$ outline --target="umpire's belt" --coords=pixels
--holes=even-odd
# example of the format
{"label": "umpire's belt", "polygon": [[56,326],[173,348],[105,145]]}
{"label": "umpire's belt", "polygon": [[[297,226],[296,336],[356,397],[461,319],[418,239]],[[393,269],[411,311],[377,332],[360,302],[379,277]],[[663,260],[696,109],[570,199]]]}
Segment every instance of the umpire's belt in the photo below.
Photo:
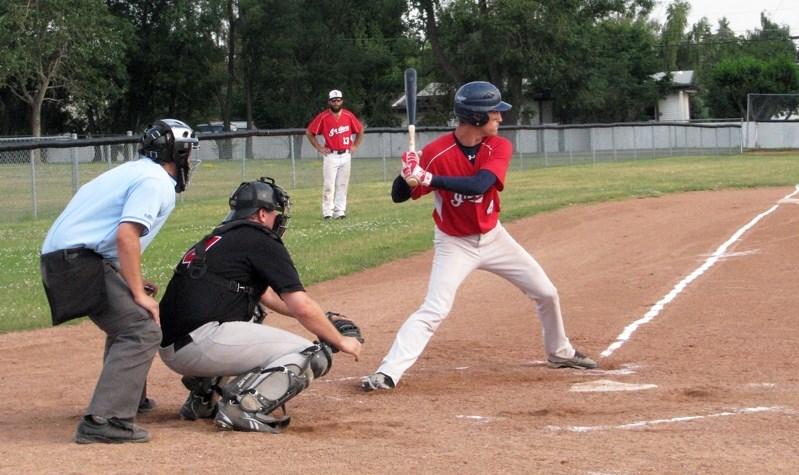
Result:
{"label": "umpire's belt", "polygon": [[92,250],[84,248],[72,248],[70,249],[64,249],[42,254],[40,257],[41,262],[51,263],[63,261],[69,261],[97,254]]}
{"label": "umpire's belt", "polygon": [[341,150],[332,150],[331,148],[331,153],[334,154],[345,154],[349,152],[349,149]]}
{"label": "umpire's belt", "polygon": [[188,344],[193,342],[193,339],[190,334],[188,334],[183,336],[176,339],[173,343],[173,352],[177,352]]}

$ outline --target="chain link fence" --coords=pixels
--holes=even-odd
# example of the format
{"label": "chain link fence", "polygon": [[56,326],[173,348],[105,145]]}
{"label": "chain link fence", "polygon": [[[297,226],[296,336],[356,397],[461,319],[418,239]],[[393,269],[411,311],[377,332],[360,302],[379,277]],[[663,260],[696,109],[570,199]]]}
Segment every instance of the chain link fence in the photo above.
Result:
{"label": "chain link fence", "polygon": [[[740,154],[743,148],[741,122],[720,123],[635,123],[568,126],[503,126],[500,133],[514,143],[512,169],[523,170],[532,168],[676,156]],[[0,138],[0,187],[4,198],[0,207],[0,222],[13,222],[30,219],[53,219],[64,207],[79,187],[105,171],[126,161],[138,159],[138,137],[130,135],[79,139],[74,135],[33,139],[17,138]],[[322,187],[322,158],[305,139],[304,129],[280,130],[252,130],[199,134],[200,148],[191,158],[201,161],[192,178],[192,186],[179,197],[181,201],[218,199],[240,182],[270,175],[287,188]],[[373,128],[366,131],[366,137],[352,161],[351,184],[393,180],[399,170],[398,157],[408,148],[405,128]],[[418,127],[416,144],[424,144],[453,128],[449,127]]]}

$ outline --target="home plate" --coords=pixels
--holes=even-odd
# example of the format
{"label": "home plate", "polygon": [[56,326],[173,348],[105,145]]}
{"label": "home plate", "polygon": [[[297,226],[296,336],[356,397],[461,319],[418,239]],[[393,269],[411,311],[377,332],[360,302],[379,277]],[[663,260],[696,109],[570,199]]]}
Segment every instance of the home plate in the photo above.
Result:
{"label": "home plate", "polygon": [[599,380],[591,382],[580,383],[574,384],[569,391],[576,392],[607,392],[630,391],[635,391],[655,388],[658,386],[654,384],[632,384],[624,383],[608,380]]}

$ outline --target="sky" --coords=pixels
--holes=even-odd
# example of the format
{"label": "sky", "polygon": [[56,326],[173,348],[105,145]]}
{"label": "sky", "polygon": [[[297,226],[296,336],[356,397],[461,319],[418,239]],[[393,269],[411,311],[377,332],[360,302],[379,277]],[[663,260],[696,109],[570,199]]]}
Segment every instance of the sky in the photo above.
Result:
{"label": "sky", "polygon": [[[749,31],[760,28],[760,13],[764,11],[771,21],[779,25],[788,25],[792,36],[799,36],[799,0],[687,0],[691,7],[688,22],[689,28],[699,21],[702,17],[707,17],[712,31],[716,31],[719,19],[726,16],[731,28],[736,35],[744,35]],[[658,4],[651,17],[665,24],[667,6],[673,2],[669,0],[658,0]]]}

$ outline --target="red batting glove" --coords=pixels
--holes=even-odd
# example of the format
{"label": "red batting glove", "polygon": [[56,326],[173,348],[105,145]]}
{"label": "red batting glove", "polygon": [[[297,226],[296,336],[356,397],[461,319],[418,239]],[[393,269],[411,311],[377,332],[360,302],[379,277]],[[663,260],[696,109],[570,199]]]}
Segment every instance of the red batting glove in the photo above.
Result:
{"label": "red batting glove", "polygon": [[417,153],[412,151],[403,153],[402,158],[402,165],[401,175],[406,181],[411,175],[414,166],[419,166],[419,157]]}
{"label": "red batting glove", "polygon": [[414,151],[409,151],[402,154],[402,161],[403,165],[414,164],[418,166],[420,162],[420,158],[418,153]]}
{"label": "red batting glove", "polygon": [[410,169],[408,177],[404,177],[407,183],[410,178],[415,178],[418,183],[426,186],[430,186],[433,176],[432,174],[428,172],[421,168],[418,164],[413,164]]}

